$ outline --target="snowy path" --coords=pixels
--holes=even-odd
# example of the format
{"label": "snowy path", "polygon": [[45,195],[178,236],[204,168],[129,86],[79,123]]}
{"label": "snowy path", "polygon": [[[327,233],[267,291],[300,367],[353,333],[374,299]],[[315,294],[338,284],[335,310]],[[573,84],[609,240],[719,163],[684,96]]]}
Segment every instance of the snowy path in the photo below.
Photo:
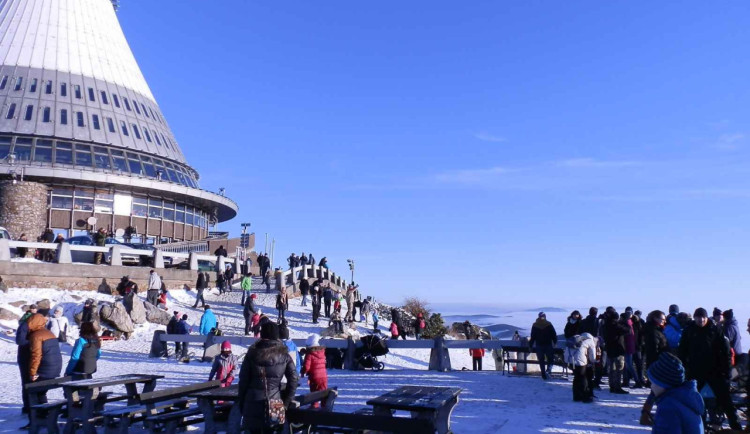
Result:
{"label": "snowy path", "polygon": [[[599,401],[589,405],[572,402],[571,382],[562,378],[546,382],[537,377],[505,377],[494,371],[473,372],[459,370],[471,366],[471,360],[466,350],[451,350],[453,367],[458,370],[450,373],[437,373],[426,370],[429,350],[397,350],[381,359],[388,368],[382,372],[333,370],[329,372],[329,386],[338,386],[340,394],[336,404],[337,411],[352,411],[365,406],[367,400],[402,385],[454,386],[464,388],[452,417],[454,433],[520,433],[543,432],[566,433],[629,433],[650,431],[637,423],[640,405],[646,394],[646,389],[636,390],[630,396],[612,395],[605,391],[598,391]],[[96,377],[127,373],[158,373],[167,377],[158,383],[158,389],[206,380],[210,369],[209,364],[194,362],[187,364],[147,357],[153,331],[158,326],[143,326],[127,341],[105,342]],[[0,334],[0,376],[5,380],[0,386],[0,422],[0,432],[14,432],[26,422],[20,415],[20,383],[15,359],[16,349],[12,335]],[[106,299],[111,297],[92,293],[44,289],[32,290],[11,289],[8,294],[0,294],[0,307],[11,308],[6,303],[25,299],[31,303],[46,298],[66,306],[66,315],[72,320],[73,308],[81,303],[76,296]],[[229,335],[242,335],[244,324],[239,303],[241,294],[237,291],[220,297],[214,294],[206,297],[217,315],[223,330]],[[287,314],[292,338],[303,338],[321,329],[310,321],[310,307],[302,307],[298,298],[290,300],[290,310]],[[171,290],[170,309],[188,313],[192,323],[198,323],[201,309],[192,309],[193,294]],[[275,319],[274,296],[259,293],[259,303],[268,315]],[[486,369],[495,368],[491,357],[487,356],[483,362]],[[70,345],[62,345],[65,364],[71,349]],[[14,327],[14,321],[1,321],[2,328]],[[307,390],[307,382],[303,378],[299,391]],[[243,354],[246,349],[234,347],[235,354]],[[50,398],[61,398],[61,392],[55,391]],[[321,319],[322,327],[328,324]],[[71,335],[77,336],[77,328]]]}

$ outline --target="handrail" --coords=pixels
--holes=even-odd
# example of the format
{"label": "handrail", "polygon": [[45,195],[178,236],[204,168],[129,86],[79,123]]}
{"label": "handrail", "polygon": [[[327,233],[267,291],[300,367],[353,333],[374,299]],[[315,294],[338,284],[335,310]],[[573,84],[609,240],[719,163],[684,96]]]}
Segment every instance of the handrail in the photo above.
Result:
{"label": "handrail", "polygon": [[[281,283],[284,287],[291,286],[296,288],[296,285],[299,280],[299,276],[304,276],[307,278],[315,278],[319,277],[329,281],[341,288],[346,288],[346,281],[326,267],[313,264],[306,264],[306,265],[293,268],[281,272]],[[289,279],[291,275],[291,284],[286,283]]]}

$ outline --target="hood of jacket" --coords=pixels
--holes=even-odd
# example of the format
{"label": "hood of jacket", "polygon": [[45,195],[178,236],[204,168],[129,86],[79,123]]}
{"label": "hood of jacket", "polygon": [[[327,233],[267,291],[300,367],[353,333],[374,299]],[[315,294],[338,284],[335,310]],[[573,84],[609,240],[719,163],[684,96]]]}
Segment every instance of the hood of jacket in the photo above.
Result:
{"label": "hood of jacket", "polygon": [[265,360],[266,361],[270,360],[276,357],[283,357],[284,355],[288,355],[288,348],[282,341],[276,340],[262,339],[253,346],[253,350],[251,354],[251,360],[255,363]]}
{"label": "hood of jacket", "polygon": [[37,331],[45,328],[47,323],[46,318],[40,314],[37,313],[32,315],[27,321],[28,323],[29,332]]}
{"label": "hood of jacket", "polygon": [[591,340],[595,338],[590,334],[591,333],[585,332],[581,334],[580,333],[580,337],[585,341],[586,340]]}
{"label": "hood of jacket", "polygon": [[679,386],[668,389],[661,395],[656,398],[657,405],[661,401],[667,397],[676,401],[685,408],[699,416],[703,414],[704,410],[704,402],[697,390],[697,384],[695,380],[689,380]]}
{"label": "hood of jacket", "polygon": [[534,322],[533,326],[542,329],[552,326],[550,322],[544,318],[539,318]]}

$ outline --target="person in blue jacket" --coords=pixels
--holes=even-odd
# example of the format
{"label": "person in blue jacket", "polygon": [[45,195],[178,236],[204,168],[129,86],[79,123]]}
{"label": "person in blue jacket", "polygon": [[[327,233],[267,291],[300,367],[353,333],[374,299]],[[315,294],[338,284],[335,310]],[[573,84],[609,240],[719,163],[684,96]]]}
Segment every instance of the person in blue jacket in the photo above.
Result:
{"label": "person in blue jacket", "polygon": [[682,333],[687,322],[689,322],[689,314],[680,312],[678,306],[673,304],[669,309],[669,314],[667,317],[667,323],[663,331],[670,349],[674,351],[678,348]]}
{"label": "person in blue jacket", "polygon": [[294,342],[289,338],[289,331],[287,325],[283,323],[279,325],[279,336],[280,338],[286,346],[290,355],[295,363],[296,369],[298,374],[300,374],[302,366],[302,360],[298,348]]}
{"label": "person in blue jacket", "polygon": [[651,382],[651,388],[655,395],[657,408],[652,432],[659,434],[703,434],[704,430],[702,416],[704,409],[704,402],[697,388],[697,383],[694,379],[686,381],[685,370],[679,358],[668,352],[662,352],[657,361],[651,364],[648,370],[648,376]]}
{"label": "person in blue jacket", "polygon": [[91,375],[97,371],[97,360],[101,357],[100,340],[95,328],[92,322],[82,322],[80,329],[79,336],[74,345],[69,362],[65,371],[65,375],[72,375],[74,380],[91,378]]}
{"label": "person in blue jacket", "polygon": [[217,324],[216,318],[209,305],[204,305],[205,312],[201,318],[200,323],[199,333],[202,335],[208,335],[212,329],[216,328]]}

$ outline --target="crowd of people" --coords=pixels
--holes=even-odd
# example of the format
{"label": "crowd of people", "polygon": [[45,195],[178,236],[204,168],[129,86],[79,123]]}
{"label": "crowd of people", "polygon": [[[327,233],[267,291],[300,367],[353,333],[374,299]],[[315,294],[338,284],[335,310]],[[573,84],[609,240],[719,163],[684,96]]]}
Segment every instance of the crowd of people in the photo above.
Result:
{"label": "crowd of people", "polygon": [[[696,308],[692,315],[682,311],[674,304],[669,307],[668,314],[656,309],[643,318],[642,312],[628,307],[620,314],[611,305],[600,315],[596,307],[591,307],[585,319],[577,310],[570,314],[564,327],[565,349],[565,361],[573,370],[573,401],[591,403],[595,398],[594,390],[601,389],[603,377],[607,376],[609,392],[615,394],[628,394],[630,388],[650,388],[651,392],[643,406],[640,421],[643,425],[654,425],[654,432],[703,432],[704,418],[704,403],[701,395],[715,397],[717,416],[723,413],[731,429],[741,429],[737,413],[730,396],[730,381],[734,373],[748,374],[748,355],[742,351],[740,330],[732,309],[724,310],[714,308],[711,316],[704,308]],[[536,354],[540,366],[542,378],[547,379],[552,371],[553,355],[558,337],[554,327],[547,319],[544,312],[540,312],[531,329],[528,345]],[[677,426],[691,427],[687,430],[673,431]],[[658,407],[655,416],[651,413],[655,402]]]}

